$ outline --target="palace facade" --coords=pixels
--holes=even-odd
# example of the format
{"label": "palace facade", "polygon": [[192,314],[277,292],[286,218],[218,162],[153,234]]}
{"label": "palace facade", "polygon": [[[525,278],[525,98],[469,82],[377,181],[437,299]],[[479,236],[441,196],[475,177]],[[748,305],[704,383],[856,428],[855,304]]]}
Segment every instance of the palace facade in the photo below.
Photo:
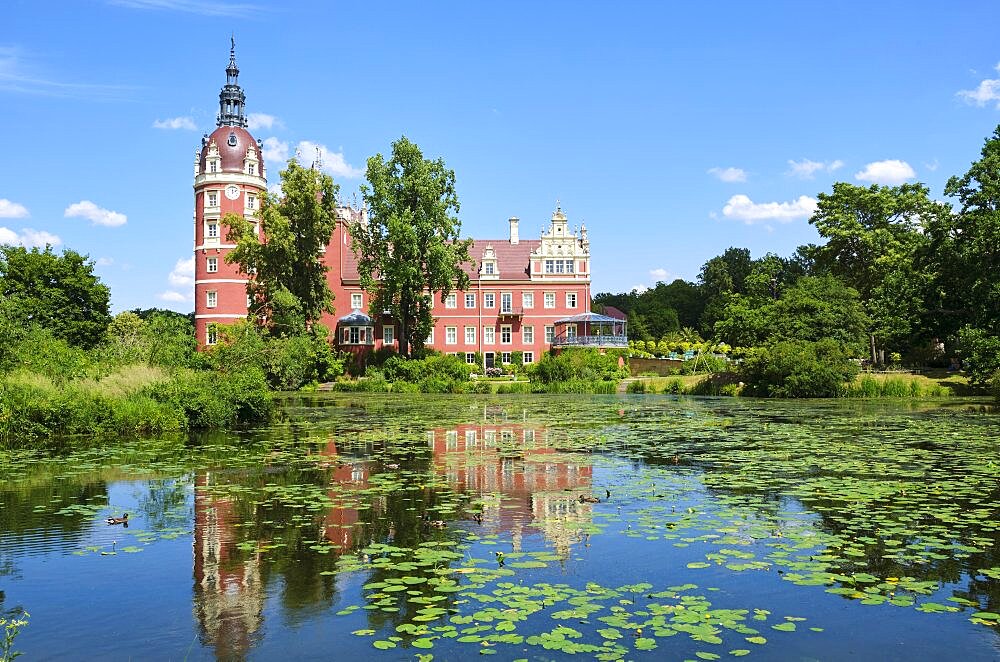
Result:
{"label": "palace facade", "polygon": [[[558,206],[538,239],[521,239],[518,217],[508,218],[505,238],[474,240],[470,252],[473,263],[462,266],[470,278],[470,289],[434,296],[434,327],[426,346],[490,367],[511,361],[513,353],[520,352],[524,363],[534,362],[553,345],[592,344],[602,346],[627,346],[622,326],[620,335],[589,313],[591,298],[590,246],[586,228],[571,230],[567,217]],[[244,93],[238,82],[239,68],[232,48],[220,99],[216,130],[203,138],[194,163],[195,323],[200,346],[211,346],[218,341],[217,326],[247,317],[247,277],[224,259],[235,246],[225,242],[228,231],[221,219],[231,211],[254,222],[268,184],[262,144],[249,133]],[[339,206],[337,224],[323,258],[337,314],[325,316],[321,321],[335,333],[336,346],[361,356],[380,347],[397,345],[399,327],[395,320],[370,310],[369,294],[361,288],[356,257],[351,247],[350,224],[367,221],[364,210]],[[604,341],[588,342],[597,329]]]}

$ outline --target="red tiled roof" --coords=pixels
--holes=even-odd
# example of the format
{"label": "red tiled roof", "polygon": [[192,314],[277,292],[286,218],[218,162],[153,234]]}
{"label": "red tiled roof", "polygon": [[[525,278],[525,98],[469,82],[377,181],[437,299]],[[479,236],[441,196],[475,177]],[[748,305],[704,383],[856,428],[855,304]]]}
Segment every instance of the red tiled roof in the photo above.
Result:
{"label": "red tiled roof", "polygon": [[[463,265],[463,269],[472,280],[476,280],[478,276],[478,270],[485,250],[488,246],[493,248],[497,261],[497,269],[499,273],[499,280],[528,280],[529,254],[540,246],[540,240],[522,240],[517,244],[511,244],[508,239],[481,240],[474,240],[469,252],[472,262]],[[342,280],[352,282],[360,280],[356,257],[350,247],[344,247],[344,264],[341,276]]]}
{"label": "red tiled roof", "polygon": [[610,317],[622,320],[627,320],[627,314],[613,306],[604,306],[603,314]]}

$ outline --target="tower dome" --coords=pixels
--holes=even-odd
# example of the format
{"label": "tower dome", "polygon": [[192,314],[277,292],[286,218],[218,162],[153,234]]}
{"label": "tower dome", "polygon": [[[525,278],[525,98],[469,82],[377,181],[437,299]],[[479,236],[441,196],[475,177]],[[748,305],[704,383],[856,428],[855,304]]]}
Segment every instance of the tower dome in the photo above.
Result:
{"label": "tower dome", "polygon": [[245,112],[245,94],[238,82],[239,69],[235,57],[235,41],[231,40],[230,60],[226,69],[227,79],[219,95],[219,112],[217,116],[217,129],[202,138],[199,167],[200,172],[219,172],[263,175],[262,145],[247,131],[248,122]]}

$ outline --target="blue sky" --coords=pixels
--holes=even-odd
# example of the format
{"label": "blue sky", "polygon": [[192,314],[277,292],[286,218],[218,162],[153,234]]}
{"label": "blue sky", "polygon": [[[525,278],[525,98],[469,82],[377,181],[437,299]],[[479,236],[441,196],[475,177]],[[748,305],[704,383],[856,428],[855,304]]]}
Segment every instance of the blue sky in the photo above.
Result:
{"label": "blue sky", "polygon": [[702,263],[732,245],[785,255],[817,237],[807,220],[816,196],[840,180],[858,184],[921,181],[941,200],[947,176],[964,172],[1000,120],[1000,51],[994,38],[1000,7],[994,2],[540,3],[367,3],[168,0],[84,0],[53,3],[7,0],[0,9],[0,242],[70,248],[89,255],[112,292],[113,308],[160,307],[191,311],[192,163],[202,133],[212,131],[232,32],[254,136],[266,141],[270,179],[277,182],[277,159],[322,145],[325,164],[350,202],[362,179],[366,160],[403,134],[456,171],[464,234],[481,238],[505,238],[509,215],[521,217],[521,237],[537,237],[559,199],[572,224],[585,222],[591,235],[595,291],[624,291],[677,277],[694,280]]}

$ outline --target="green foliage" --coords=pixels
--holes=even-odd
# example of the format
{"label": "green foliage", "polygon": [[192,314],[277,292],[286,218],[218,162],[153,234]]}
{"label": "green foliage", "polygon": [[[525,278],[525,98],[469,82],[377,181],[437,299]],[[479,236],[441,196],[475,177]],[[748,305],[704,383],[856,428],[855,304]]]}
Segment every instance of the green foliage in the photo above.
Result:
{"label": "green foliage", "polygon": [[327,268],[322,259],[322,252],[329,242],[336,225],[336,195],[339,188],[329,176],[316,169],[304,168],[292,157],[284,171],[280,172],[282,193],[278,198],[268,194],[262,196],[260,214],[260,236],[249,221],[237,214],[227,214],[222,222],[230,228],[226,239],[237,245],[226,257],[226,262],[238,264],[241,273],[253,275],[246,286],[251,303],[248,315],[261,327],[267,327],[273,336],[301,336],[325,313],[333,313],[333,297],[326,279]]}
{"label": "green foliage", "polygon": [[1,245],[0,250],[0,334],[0,341],[6,343],[12,339],[9,334],[17,327],[24,328],[34,325],[50,330],[53,335],[77,347],[92,348],[100,341],[110,320],[109,309],[110,291],[93,272],[94,263],[85,256],[70,250],[63,251],[62,255],[55,255],[50,245],[43,249]]}
{"label": "green foliage", "polygon": [[721,318],[716,324],[716,331],[721,338],[732,345],[755,346],[769,341],[788,340],[816,341],[827,338],[833,339],[853,353],[861,353],[868,321],[861,308],[857,293],[832,276],[801,277],[794,285],[784,290],[778,299],[766,298],[735,294],[729,296]]}
{"label": "green foliage", "polygon": [[986,330],[970,326],[966,326],[960,330],[958,346],[963,360],[963,366],[967,373],[971,383],[978,385],[988,385],[1000,375],[1000,336],[989,334]]}
{"label": "green foliage", "polygon": [[750,351],[740,365],[738,374],[749,394],[772,397],[835,397],[843,393],[845,383],[853,379],[857,375],[859,368],[850,358],[840,343],[828,339],[814,342],[802,340],[778,340]]}
{"label": "green foliage", "polygon": [[930,270],[939,274],[935,301],[936,313],[946,324],[938,333],[943,336],[966,325],[981,329],[994,336],[1000,335],[1000,281],[996,278],[1000,267],[1000,126],[982,147],[980,159],[972,163],[965,175],[949,178],[944,193],[957,198],[961,206],[959,214],[942,216],[930,230],[932,249],[929,254]]}
{"label": "green foliage", "polygon": [[21,610],[20,615],[10,617],[9,619],[0,617],[0,627],[3,631],[3,636],[0,640],[0,662],[10,662],[21,655],[22,653],[13,649],[14,641],[20,632],[20,630],[28,625],[28,620],[31,615],[26,612]]}
{"label": "green foliage", "polygon": [[221,372],[259,371],[271,387],[278,390],[294,390],[309,384],[332,380],[343,374],[349,357],[332,349],[327,328],[316,322],[310,330],[295,335],[275,336],[268,335],[244,320],[231,325],[219,327],[219,342],[204,353],[208,365]]}
{"label": "green foliage", "polygon": [[128,311],[115,316],[109,325],[100,347],[102,358],[115,365],[125,365],[138,362],[167,367],[190,367],[199,363],[196,353],[197,346],[193,322],[188,317],[167,312],[156,311],[143,318],[134,312]]}
{"label": "green foliage", "polygon": [[833,274],[858,291],[865,310],[871,320],[871,331],[879,347],[901,349],[911,336],[917,335],[926,311],[925,295],[930,287],[930,272],[918,266],[928,247],[930,228],[937,227],[950,216],[950,207],[932,199],[928,188],[921,184],[905,184],[895,187],[873,185],[866,187],[837,182],[830,194],[820,193],[817,211],[809,221],[828,242],[810,250],[817,271]]}
{"label": "green foliage", "polygon": [[82,349],[72,346],[64,339],[57,337],[51,330],[32,325],[22,332],[19,337],[8,343],[0,344],[0,368],[5,372],[20,369],[40,374],[57,383],[84,377],[95,368],[91,354]]}
{"label": "green foliage", "polygon": [[388,311],[400,324],[399,343],[400,353],[406,356],[421,348],[433,325],[431,292],[441,292],[442,299],[454,289],[465,290],[470,280],[461,265],[471,261],[468,250],[472,240],[460,240],[461,224],[456,214],[459,209],[454,172],[446,168],[442,159],[426,160],[418,147],[404,136],[392,144],[392,156],[387,162],[379,153],[368,160],[367,179],[371,186],[362,185],[362,194],[369,211],[368,222],[353,224],[351,231],[362,287],[370,293],[370,311]]}
{"label": "green foliage", "polygon": [[847,385],[843,393],[844,397],[855,398],[912,398],[945,397],[951,395],[950,388],[936,384],[924,386],[917,380],[894,377],[886,379],[877,379],[869,375],[863,375],[859,380]]}
{"label": "green foliage", "polygon": [[533,375],[541,382],[547,384],[577,380],[589,381],[596,380],[619,380],[629,375],[627,366],[620,368],[618,364],[619,357],[626,356],[628,351],[608,350],[603,354],[598,349],[585,348],[570,348],[556,354],[551,352],[544,355],[533,369]]}
{"label": "green foliage", "polygon": [[700,354],[694,358],[684,361],[681,366],[680,371],[681,374],[713,373],[725,372],[728,368],[728,361],[724,357],[716,356],[712,354]]}
{"label": "green foliage", "polygon": [[266,421],[271,417],[273,404],[264,373],[255,369],[226,372],[180,370],[171,381],[155,384],[150,390],[150,396],[157,402],[166,404],[175,410],[182,411],[188,428],[230,428],[240,425]]}
{"label": "green foliage", "polygon": [[[431,352],[421,359],[407,359],[398,355],[391,356],[383,365],[382,371],[386,379],[392,382],[420,383],[423,392],[450,392],[450,382],[468,382],[470,371],[476,367],[453,355]],[[423,390],[426,381],[426,388],[435,390]]]}

